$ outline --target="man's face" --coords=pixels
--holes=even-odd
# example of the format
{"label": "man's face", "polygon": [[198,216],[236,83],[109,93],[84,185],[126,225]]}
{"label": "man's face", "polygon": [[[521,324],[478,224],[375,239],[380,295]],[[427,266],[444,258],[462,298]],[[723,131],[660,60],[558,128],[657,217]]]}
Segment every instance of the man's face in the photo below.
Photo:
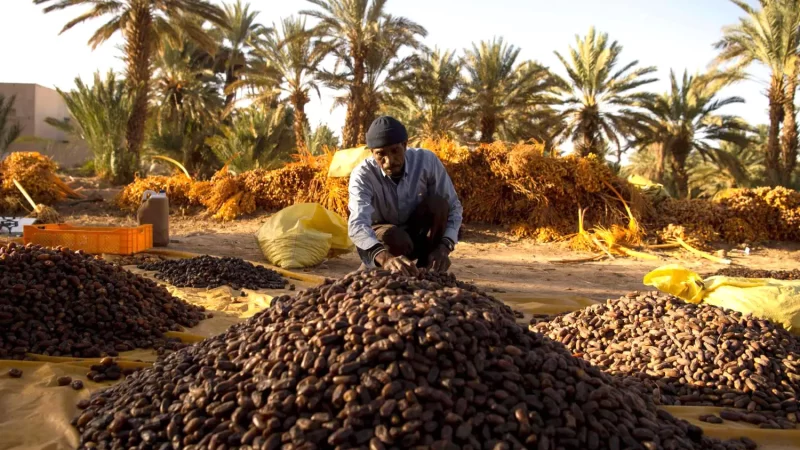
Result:
{"label": "man's face", "polygon": [[401,176],[405,161],[406,143],[404,142],[385,147],[372,149],[373,156],[388,177]]}

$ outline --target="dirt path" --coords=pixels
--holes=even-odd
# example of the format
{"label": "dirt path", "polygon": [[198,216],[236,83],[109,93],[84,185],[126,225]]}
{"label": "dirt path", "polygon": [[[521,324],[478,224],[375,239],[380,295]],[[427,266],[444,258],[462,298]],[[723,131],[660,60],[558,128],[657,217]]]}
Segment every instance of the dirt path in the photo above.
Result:
{"label": "dirt path", "polygon": [[[551,261],[563,259],[575,259],[585,255],[568,250],[561,244],[538,245],[526,240],[516,240],[496,231],[468,227],[460,244],[452,256],[454,262],[452,270],[459,279],[477,284],[491,292],[513,293],[532,298],[557,298],[584,297],[599,301],[616,297],[631,291],[649,289],[640,282],[648,271],[665,264],[678,263],[702,274],[712,273],[725,266],[691,256],[684,252],[664,253],[661,261],[639,261],[628,258],[580,264],[558,264]],[[266,262],[256,243],[255,233],[268,214],[221,224],[198,216],[182,216],[174,213],[171,219],[171,249],[223,256],[234,256],[256,261]],[[800,268],[800,245],[780,248],[757,248],[748,257],[737,251],[730,254],[735,264],[766,269],[781,270]],[[135,217],[110,207],[107,203],[82,204],[72,210],[60,208],[69,223],[90,225],[135,225]],[[350,254],[343,257],[329,260],[319,266],[305,271],[329,277],[336,277],[357,269],[360,263],[356,254]]]}

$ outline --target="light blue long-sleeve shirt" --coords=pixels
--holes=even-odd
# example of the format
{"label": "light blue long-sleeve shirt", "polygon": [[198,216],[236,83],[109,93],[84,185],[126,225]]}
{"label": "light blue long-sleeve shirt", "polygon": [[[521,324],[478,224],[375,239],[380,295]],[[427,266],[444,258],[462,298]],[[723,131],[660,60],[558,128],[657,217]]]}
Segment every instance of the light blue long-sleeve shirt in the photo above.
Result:
{"label": "light blue long-sleeve shirt", "polygon": [[397,184],[385,174],[376,160],[370,156],[359,164],[351,173],[349,184],[349,206],[350,216],[348,224],[350,237],[358,248],[366,251],[381,243],[372,228],[372,224],[384,224],[403,225],[407,223],[411,214],[418,205],[430,194],[439,195],[449,202],[449,215],[444,237],[448,238],[454,243],[458,243],[458,232],[462,222],[463,209],[450,178],[443,164],[433,152],[424,149],[408,148],[405,154],[405,173]]}

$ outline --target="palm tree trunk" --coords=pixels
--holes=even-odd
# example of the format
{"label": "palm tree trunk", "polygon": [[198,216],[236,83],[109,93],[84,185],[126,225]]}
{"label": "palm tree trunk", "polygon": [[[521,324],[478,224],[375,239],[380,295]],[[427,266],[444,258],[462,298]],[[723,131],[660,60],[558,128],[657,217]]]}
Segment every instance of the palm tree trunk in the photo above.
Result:
{"label": "palm tree trunk", "polygon": [[342,142],[343,148],[355,147],[362,138],[361,131],[361,115],[363,107],[363,88],[365,73],[365,57],[354,55],[354,77],[353,82],[350,87],[350,93],[342,136]]}
{"label": "palm tree trunk", "polygon": [[686,169],[686,163],[689,153],[688,148],[681,148],[684,146],[678,145],[674,145],[670,152],[672,156],[671,161],[672,170],[676,188],[676,196],[679,198],[689,198],[689,178]]}
{"label": "palm tree trunk", "polygon": [[600,132],[599,121],[600,123],[599,110],[596,105],[586,105],[581,113],[579,128],[582,141],[577,149],[581,157],[586,157],[593,154],[603,157],[600,147],[600,139],[598,139]]}
{"label": "palm tree trunk", "polygon": [[666,158],[665,145],[664,143],[659,143],[655,145],[655,154],[656,158],[655,173],[655,182],[659,184],[664,184],[664,179]]}
{"label": "palm tree trunk", "polygon": [[579,145],[577,149],[580,156],[583,157],[587,157],[594,152],[594,143],[590,133],[588,132],[583,132],[581,138]]}
{"label": "palm tree trunk", "polygon": [[307,144],[305,141],[305,135],[304,131],[308,121],[306,113],[305,115],[304,107],[309,101],[308,96],[304,91],[297,89],[292,94],[290,100],[294,110],[294,120],[293,127],[298,150],[303,150],[307,149]]}
{"label": "palm tree trunk", "polygon": [[359,131],[360,135],[365,135],[370,126],[377,116],[379,108],[378,102],[374,92],[372,92],[368,89],[364,89],[364,97],[362,107],[361,122],[361,126]]}
{"label": "palm tree trunk", "polygon": [[145,4],[133,7],[131,21],[126,29],[125,44],[125,53],[127,61],[127,79],[133,93],[133,101],[131,113],[127,125],[126,135],[127,145],[127,155],[117,155],[114,162],[116,166],[114,181],[118,183],[128,183],[132,181],[139,166],[140,153],[144,138],[148,109],[148,102],[151,72],[151,57],[154,40],[152,34],[153,19],[149,7]]}
{"label": "palm tree trunk", "polygon": [[769,107],[769,118],[770,122],[768,131],[768,135],[765,158],[767,184],[774,186],[778,185],[780,181],[779,158],[780,153],[779,140],[779,131],[782,118],[783,109],[782,92],[783,81],[780,75],[773,75],[768,93]]}
{"label": "palm tree trunk", "polygon": [[781,140],[781,163],[779,169],[779,183],[783,186],[790,186],[792,174],[795,167],[798,153],[798,132],[796,118],[795,104],[794,104],[798,81],[798,64],[795,63],[789,75],[783,100],[784,118]]}
{"label": "palm tree trunk", "polygon": [[482,115],[480,123],[480,143],[489,143],[493,142],[493,137],[495,133],[496,129],[496,118],[492,115]]}
{"label": "palm tree trunk", "polygon": [[350,89],[350,99],[349,99],[345,118],[345,122],[342,133],[342,144],[343,148],[350,148],[357,145],[360,126],[360,117],[358,112],[359,108],[358,106],[360,102],[354,98],[360,95],[356,92],[360,90],[353,84]]}
{"label": "palm tree trunk", "polygon": [[234,101],[235,97],[235,92],[230,92],[227,90],[233,83],[237,81],[237,77],[235,76],[233,66],[228,66],[225,76],[226,76],[224,88],[223,92],[228,92],[229,92],[225,98],[224,105],[224,109],[227,109],[230,104]]}

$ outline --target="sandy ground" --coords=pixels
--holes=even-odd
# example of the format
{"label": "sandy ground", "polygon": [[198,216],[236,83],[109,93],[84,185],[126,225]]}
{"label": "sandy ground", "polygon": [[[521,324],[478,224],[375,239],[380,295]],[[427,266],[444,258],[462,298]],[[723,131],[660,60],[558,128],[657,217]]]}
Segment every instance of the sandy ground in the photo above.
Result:
{"label": "sandy ground", "polygon": [[[595,262],[562,264],[553,261],[590,256],[569,250],[562,244],[536,244],[530,241],[515,239],[499,230],[467,226],[461,242],[452,256],[453,263],[452,270],[459,279],[475,283],[490,292],[514,294],[529,298],[559,298],[582,297],[600,301],[638,290],[652,290],[642,284],[642,277],[649,271],[664,264],[677,263],[704,275],[712,273],[724,266],[691,255],[683,251],[661,252],[659,261],[640,261],[628,258]],[[173,211],[170,225],[171,249],[221,256],[235,256],[255,261],[266,262],[257,245],[255,234],[261,224],[269,215],[265,213],[227,223],[222,223],[204,218],[202,214]],[[99,195],[104,201],[69,206],[61,204],[57,207],[68,223],[83,225],[136,225],[135,216],[119,210],[110,203],[116,192],[112,189],[98,190],[92,189],[90,195]],[[775,270],[800,269],[800,244],[782,244],[778,246],[757,247],[747,256],[735,248],[729,252],[729,257],[736,265]],[[357,269],[360,263],[355,253],[326,261],[317,267],[304,271],[328,277],[335,277]]]}

